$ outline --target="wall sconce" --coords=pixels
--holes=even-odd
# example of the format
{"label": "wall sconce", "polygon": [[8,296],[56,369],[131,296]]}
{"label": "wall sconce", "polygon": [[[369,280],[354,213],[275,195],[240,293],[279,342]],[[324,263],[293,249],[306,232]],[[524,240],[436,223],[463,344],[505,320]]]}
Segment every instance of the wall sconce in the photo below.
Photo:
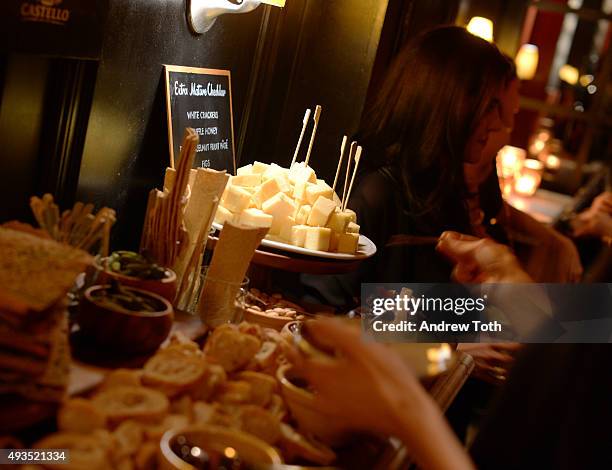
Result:
{"label": "wall sconce", "polygon": [[192,31],[197,34],[202,34],[208,31],[213,25],[217,17],[224,14],[229,14],[246,13],[254,10],[262,3],[268,4],[280,7],[284,7],[286,0],[188,0],[187,5],[187,17],[189,25]]}
{"label": "wall sconce", "polygon": [[479,37],[489,42],[493,42],[493,23],[490,19],[482,17],[476,16],[471,18],[467,26],[467,31],[474,35]]}
{"label": "wall sconce", "polygon": [[516,71],[518,77],[522,80],[530,80],[534,78],[537,70],[539,59],[539,52],[538,47],[532,44],[523,44],[520,48],[515,59]]}

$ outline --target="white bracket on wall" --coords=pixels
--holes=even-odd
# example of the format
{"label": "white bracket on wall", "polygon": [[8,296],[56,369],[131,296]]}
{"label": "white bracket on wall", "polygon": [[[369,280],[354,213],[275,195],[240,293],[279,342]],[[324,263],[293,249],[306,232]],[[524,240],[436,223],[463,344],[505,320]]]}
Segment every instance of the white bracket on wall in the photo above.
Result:
{"label": "white bracket on wall", "polygon": [[215,22],[217,17],[224,14],[231,14],[246,13],[255,10],[262,2],[259,0],[238,0],[234,1],[226,0],[188,0],[187,5],[187,17],[189,25],[192,31],[197,34],[202,34],[208,31],[212,27]]}

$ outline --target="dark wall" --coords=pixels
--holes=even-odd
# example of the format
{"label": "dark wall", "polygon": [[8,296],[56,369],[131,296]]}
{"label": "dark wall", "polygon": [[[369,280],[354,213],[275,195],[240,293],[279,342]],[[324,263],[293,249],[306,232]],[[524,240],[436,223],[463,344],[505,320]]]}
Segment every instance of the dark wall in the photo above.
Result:
{"label": "dark wall", "polygon": [[196,36],[189,31],[185,13],[185,0],[111,0],[83,154],[77,194],[77,199],[111,207],[118,211],[118,220],[113,233],[114,248],[137,247],[148,193],[151,188],[160,186],[169,160],[162,69],[163,64],[229,69],[232,74],[234,121],[236,126],[241,122],[262,15],[267,7],[260,7],[252,13],[222,16],[207,34]]}
{"label": "dark wall", "polygon": [[[271,18],[266,32],[267,56],[263,58],[252,112],[241,153],[242,164],[255,160],[289,165],[299,136],[305,110],[319,104],[324,108],[310,162],[320,177],[333,180],[343,134],[352,134],[357,130],[364,104],[387,7],[387,0],[288,0],[284,9]],[[312,118],[302,146],[301,159],[305,156],[312,125]]]}

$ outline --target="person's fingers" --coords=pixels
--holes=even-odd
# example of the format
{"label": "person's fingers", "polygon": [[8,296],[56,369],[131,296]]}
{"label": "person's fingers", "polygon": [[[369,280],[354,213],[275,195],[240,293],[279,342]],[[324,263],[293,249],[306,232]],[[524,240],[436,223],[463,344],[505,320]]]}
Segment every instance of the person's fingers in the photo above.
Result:
{"label": "person's fingers", "polygon": [[473,259],[475,251],[482,245],[482,239],[466,240],[457,239],[452,236],[448,236],[444,238],[441,238],[436,247],[436,250],[447,256],[450,260],[456,263],[470,259]]}
{"label": "person's fingers", "polygon": [[490,366],[496,367],[500,367],[506,369],[515,362],[515,358],[511,355],[504,352],[499,352],[495,350],[491,350],[489,357],[488,355],[487,361]]}
{"label": "person's fingers", "polygon": [[478,272],[475,266],[470,263],[458,263],[454,268],[451,275],[452,279],[459,283],[466,284],[473,283],[478,276]]}
{"label": "person's fingers", "polygon": [[354,356],[361,357],[361,351],[367,349],[371,345],[363,343],[361,330],[355,325],[350,324],[345,320],[326,318],[314,320],[306,323],[309,335],[316,339],[322,346],[326,346],[342,352],[347,356],[352,357]]}
{"label": "person's fingers", "polygon": [[440,235],[440,240],[449,240],[470,241],[477,241],[480,239],[474,236],[454,231],[445,231]]}
{"label": "person's fingers", "polygon": [[523,344],[514,342],[506,342],[502,343],[491,343],[491,347],[496,350],[503,352],[506,351],[504,352],[512,353],[520,351],[524,347]]}

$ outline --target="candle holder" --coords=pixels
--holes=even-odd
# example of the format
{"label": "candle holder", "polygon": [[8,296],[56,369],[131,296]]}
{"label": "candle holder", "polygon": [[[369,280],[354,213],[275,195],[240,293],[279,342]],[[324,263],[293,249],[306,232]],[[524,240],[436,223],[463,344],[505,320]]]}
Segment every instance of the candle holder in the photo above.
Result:
{"label": "candle holder", "polygon": [[523,166],[516,178],[514,184],[514,189],[516,193],[525,196],[532,196],[537,190],[541,182],[544,165],[539,160],[531,159],[524,160]]}

